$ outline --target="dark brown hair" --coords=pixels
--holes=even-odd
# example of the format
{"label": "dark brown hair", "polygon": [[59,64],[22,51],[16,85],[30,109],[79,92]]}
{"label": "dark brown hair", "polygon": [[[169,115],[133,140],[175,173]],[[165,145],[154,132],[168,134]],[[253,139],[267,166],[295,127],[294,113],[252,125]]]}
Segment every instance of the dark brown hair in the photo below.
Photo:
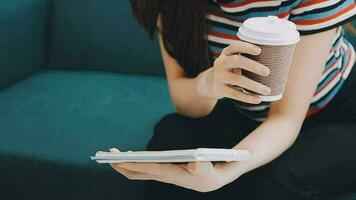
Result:
{"label": "dark brown hair", "polygon": [[209,52],[206,36],[207,25],[206,20],[206,0],[130,0],[133,12],[139,22],[145,29],[151,38],[153,38],[157,30],[157,22],[158,16],[160,16],[161,22],[161,32],[164,45],[170,55],[175,58],[182,67],[188,77],[195,77],[198,73],[211,66],[212,62],[212,57]]}

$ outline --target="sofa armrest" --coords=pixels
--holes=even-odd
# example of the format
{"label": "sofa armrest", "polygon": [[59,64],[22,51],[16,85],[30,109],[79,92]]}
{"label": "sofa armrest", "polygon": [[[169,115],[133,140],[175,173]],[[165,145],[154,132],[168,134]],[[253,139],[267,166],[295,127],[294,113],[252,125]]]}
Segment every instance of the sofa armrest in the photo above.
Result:
{"label": "sofa armrest", "polygon": [[0,3],[0,89],[22,78],[31,73],[40,69],[43,64],[45,57],[44,45],[46,38],[46,24],[48,8],[47,0],[1,0]]}

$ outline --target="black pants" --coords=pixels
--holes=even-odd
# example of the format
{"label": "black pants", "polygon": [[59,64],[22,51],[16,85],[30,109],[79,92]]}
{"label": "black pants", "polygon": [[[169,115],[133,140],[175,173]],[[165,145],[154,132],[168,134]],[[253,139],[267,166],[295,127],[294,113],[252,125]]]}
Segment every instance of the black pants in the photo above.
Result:
{"label": "black pants", "polygon": [[[215,191],[205,193],[201,193],[179,187],[174,185],[151,181],[146,182],[145,198],[150,200],[158,199],[201,200],[220,199],[237,199],[241,200],[250,199],[266,200],[271,199],[276,200],[283,199],[323,199],[349,192],[356,191],[356,88],[356,69],[354,68],[344,86],[329,106],[315,115],[306,119],[296,142],[291,148],[275,160],[264,166],[245,174],[233,182]],[[147,150],[157,150],[180,149],[204,147],[229,148],[234,146],[260,124],[242,116],[229,100],[221,100],[208,116],[199,119],[195,119],[176,114],[171,114],[163,117],[155,127],[153,136],[148,145]]]}

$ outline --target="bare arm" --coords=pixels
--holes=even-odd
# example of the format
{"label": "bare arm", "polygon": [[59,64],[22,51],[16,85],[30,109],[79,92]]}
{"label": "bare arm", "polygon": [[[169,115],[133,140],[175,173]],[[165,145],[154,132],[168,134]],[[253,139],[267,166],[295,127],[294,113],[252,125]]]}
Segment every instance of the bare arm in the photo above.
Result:
{"label": "bare arm", "polygon": [[177,112],[190,116],[195,117],[202,116],[208,114],[212,110],[216,103],[218,99],[200,95],[196,91],[196,86],[198,83],[198,77],[194,78],[187,78],[184,71],[177,61],[168,54],[163,44],[161,35],[159,33],[159,40],[161,52],[166,72],[169,88],[170,94],[172,101],[175,106]]}
{"label": "bare arm", "polygon": [[297,46],[286,90],[283,99],[280,101],[272,103],[267,120],[251,133],[234,148],[238,148],[249,149],[252,154],[252,159],[244,164],[238,166],[242,173],[249,171],[267,163],[274,159],[291,147],[298,135],[319,80],[320,80],[331,46],[333,37],[335,34],[335,29],[325,32],[303,37]]}

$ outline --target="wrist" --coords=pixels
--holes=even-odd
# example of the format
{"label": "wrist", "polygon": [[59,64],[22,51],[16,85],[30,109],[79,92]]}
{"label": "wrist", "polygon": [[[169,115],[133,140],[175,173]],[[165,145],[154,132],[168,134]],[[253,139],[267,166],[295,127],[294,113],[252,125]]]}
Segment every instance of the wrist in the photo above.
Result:
{"label": "wrist", "polygon": [[241,176],[249,171],[248,165],[248,161],[244,161],[240,162],[234,162],[233,164],[234,172],[234,176],[237,178]]}
{"label": "wrist", "polygon": [[[251,170],[250,168],[250,164],[253,159],[253,156],[251,151],[250,150],[250,155],[248,159],[248,160],[243,161],[239,162],[234,162],[234,166],[233,167],[237,177],[238,177],[250,171]],[[247,149],[249,148],[244,148],[237,145],[231,149]]]}
{"label": "wrist", "polygon": [[209,90],[209,86],[208,88],[209,83],[210,69],[207,69],[199,74],[196,78],[197,79],[196,90],[199,95],[205,97],[213,98],[210,91]]}

